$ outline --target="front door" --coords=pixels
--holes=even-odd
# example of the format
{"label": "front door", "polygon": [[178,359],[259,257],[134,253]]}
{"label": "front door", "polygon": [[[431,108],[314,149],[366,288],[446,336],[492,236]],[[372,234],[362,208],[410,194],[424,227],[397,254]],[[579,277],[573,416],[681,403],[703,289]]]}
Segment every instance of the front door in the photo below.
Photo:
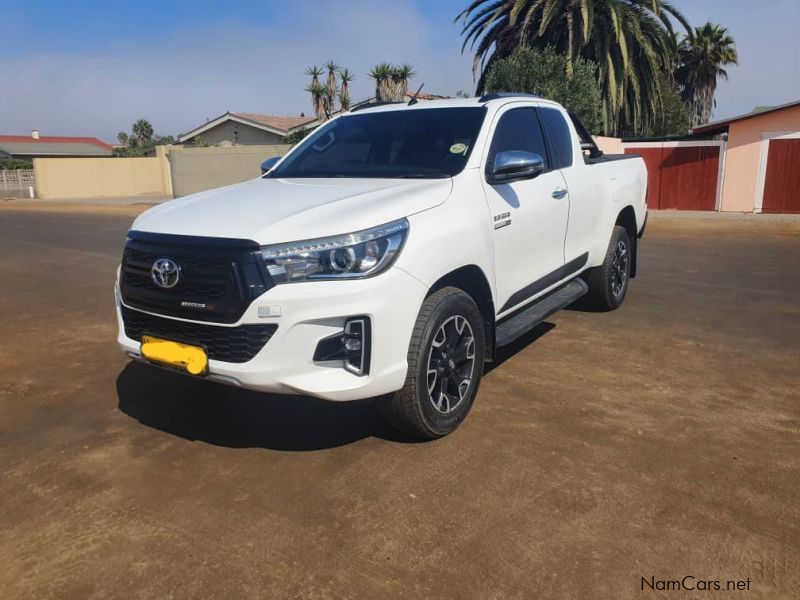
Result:
{"label": "front door", "polygon": [[533,107],[511,107],[496,116],[493,135],[485,166],[492,165],[497,152],[516,150],[539,153],[545,160],[545,171],[536,178],[491,185],[483,177],[483,183],[494,222],[494,254],[498,313],[502,313],[540,294],[563,278],[564,248],[569,211],[569,198],[564,179],[559,170],[551,167],[539,119]]}

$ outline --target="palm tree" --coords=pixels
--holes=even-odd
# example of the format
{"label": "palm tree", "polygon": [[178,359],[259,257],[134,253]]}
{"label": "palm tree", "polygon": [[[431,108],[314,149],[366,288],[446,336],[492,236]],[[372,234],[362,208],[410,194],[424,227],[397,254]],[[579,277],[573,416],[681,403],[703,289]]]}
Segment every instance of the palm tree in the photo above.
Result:
{"label": "palm tree", "polygon": [[341,87],[340,89],[341,93],[347,95],[349,98],[349,85],[355,78],[354,74],[346,68],[339,70],[339,78],[341,82]]}
{"label": "palm tree", "polygon": [[150,141],[153,136],[154,132],[152,125],[145,119],[139,119],[133,124],[131,129],[133,136],[138,146],[143,147]]}
{"label": "palm tree", "polygon": [[474,0],[455,19],[464,19],[462,53],[468,45],[474,50],[473,72],[480,75],[476,92],[482,92],[483,76],[494,60],[507,57],[519,46],[526,44],[540,48],[551,46],[568,57],[566,77],[570,77],[577,59],[582,57],[596,63],[603,96],[602,116],[606,133],[613,134],[622,128],[640,131],[651,124],[662,102],[658,74],[673,66],[677,52],[672,19],[677,20],[687,31],[691,28],[681,13],[667,0]]}
{"label": "palm tree", "polygon": [[325,102],[325,108],[326,116],[328,119],[334,110],[334,104],[338,94],[337,75],[340,67],[332,60],[326,64],[327,73]]}
{"label": "palm tree", "polygon": [[305,74],[311,77],[311,84],[304,89],[310,93],[315,116],[319,120],[326,120],[328,116],[326,108],[326,101],[327,87],[320,82],[320,78],[324,73],[323,69],[316,65],[306,68]]}
{"label": "palm tree", "polygon": [[728,76],[724,66],[738,63],[738,57],[733,38],[729,34],[727,28],[708,22],[693,31],[680,43],[679,52],[681,63],[676,72],[676,78],[683,87],[682,92],[683,99],[691,108],[693,128],[708,123],[712,110],[716,104],[714,97],[718,78],[722,77],[727,80]]}
{"label": "palm tree", "polygon": [[322,69],[316,65],[306,68],[305,74],[312,77],[312,84],[319,84],[319,78],[323,73]]}
{"label": "palm tree", "polygon": [[318,81],[314,82],[313,79],[311,84],[304,89],[311,94],[312,104],[316,118],[319,120],[326,120],[327,118],[325,105],[327,93],[326,87],[321,84]]}
{"label": "palm tree", "polygon": [[342,112],[348,112],[351,107],[351,100],[348,92],[341,91],[338,95],[340,106]]}
{"label": "palm tree", "polygon": [[416,76],[413,66],[407,63],[399,66],[392,65],[388,63],[380,63],[373,68],[368,75],[376,80],[375,96],[377,101],[382,102],[402,102],[408,91],[408,84],[409,80]]}
{"label": "palm tree", "polygon": [[388,102],[392,100],[391,78],[394,68],[388,63],[379,63],[367,74],[375,80],[375,97],[378,102]]}
{"label": "palm tree", "polygon": [[403,65],[395,68],[392,77],[392,84],[393,100],[399,102],[404,100],[408,92],[408,81],[416,76],[413,66],[408,63],[404,63]]}

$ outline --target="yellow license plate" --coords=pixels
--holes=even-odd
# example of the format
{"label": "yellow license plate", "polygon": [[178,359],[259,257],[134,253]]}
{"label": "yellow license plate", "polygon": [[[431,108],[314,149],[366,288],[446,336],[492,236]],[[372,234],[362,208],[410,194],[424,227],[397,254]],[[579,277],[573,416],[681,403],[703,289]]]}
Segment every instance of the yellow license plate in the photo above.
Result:
{"label": "yellow license plate", "polygon": [[186,371],[191,374],[202,375],[207,372],[208,364],[207,354],[203,348],[147,335],[143,335],[142,339],[141,352],[144,357],[151,361],[175,367]]}

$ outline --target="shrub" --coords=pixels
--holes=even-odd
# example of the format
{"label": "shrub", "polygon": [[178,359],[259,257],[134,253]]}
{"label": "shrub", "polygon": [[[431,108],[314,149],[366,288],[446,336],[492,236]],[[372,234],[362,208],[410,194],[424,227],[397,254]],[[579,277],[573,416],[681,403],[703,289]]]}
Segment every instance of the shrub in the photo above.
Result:
{"label": "shrub", "polygon": [[486,76],[484,88],[486,92],[518,92],[533,93],[545,98],[558,102],[568,109],[576,113],[590,132],[599,131],[601,124],[601,89],[597,79],[597,65],[591,61],[580,58],[575,65],[571,76],[567,76],[567,58],[552,48],[539,49],[527,47],[520,47],[509,57],[496,60],[491,66]]}
{"label": "shrub", "polygon": [[31,160],[20,159],[0,158],[0,170],[25,170],[32,169],[33,165]]}
{"label": "shrub", "polygon": [[283,143],[288,144],[294,145],[300,142],[317,127],[308,127],[293,132],[283,137]]}

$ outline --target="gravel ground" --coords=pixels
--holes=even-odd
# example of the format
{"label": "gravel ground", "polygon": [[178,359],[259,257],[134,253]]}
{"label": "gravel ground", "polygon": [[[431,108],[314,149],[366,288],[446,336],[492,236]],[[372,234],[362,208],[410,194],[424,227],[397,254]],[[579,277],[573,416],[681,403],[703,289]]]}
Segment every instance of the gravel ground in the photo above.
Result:
{"label": "gravel ground", "polygon": [[[268,396],[211,384],[128,362],[116,349],[112,283],[126,229],[138,207],[29,208],[0,205],[0,542],[0,598],[375,598],[553,598],[730,597],[727,580],[749,587],[735,598],[800,598],[800,223],[738,219],[652,219],[641,247],[640,272],[621,311],[605,314],[564,310],[501,355],[486,376],[472,414],[454,435],[432,443],[414,443],[388,430],[367,402],[333,404],[308,398]],[[672,581],[720,581],[721,592],[659,592]]]}

